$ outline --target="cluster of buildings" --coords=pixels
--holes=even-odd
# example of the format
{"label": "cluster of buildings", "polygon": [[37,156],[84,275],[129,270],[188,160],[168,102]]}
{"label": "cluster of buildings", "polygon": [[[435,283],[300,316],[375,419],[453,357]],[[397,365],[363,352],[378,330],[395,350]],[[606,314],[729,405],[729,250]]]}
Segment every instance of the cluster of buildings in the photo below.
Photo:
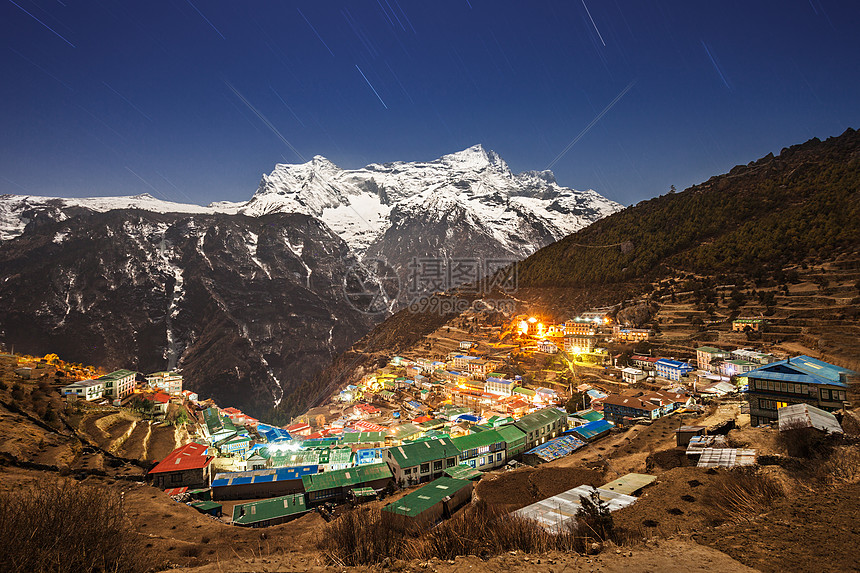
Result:
{"label": "cluster of buildings", "polygon": [[[663,390],[642,390],[639,384],[610,394],[582,383],[577,389],[590,397],[590,405],[571,415],[557,406],[565,399],[550,388],[529,386],[518,376],[503,376],[500,358],[480,352],[478,342],[465,340],[443,359],[393,357],[390,363],[342,390],[334,399],[344,406],[333,420],[321,414],[281,427],[269,426],[235,408],[199,407],[201,435],[197,442],[180,447],[151,470],[152,482],[173,494],[203,492],[211,498],[197,508],[208,513],[225,500],[258,500],[236,505],[232,517],[235,525],[265,526],[291,519],[327,502],[359,502],[400,487],[420,486],[417,490],[383,507],[388,519],[435,522],[449,515],[470,498],[474,481],[485,472],[505,467],[513,460],[536,464],[566,456],[609,434],[613,428],[655,419],[694,406],[696,395],[734,391],[746,380],[753,425],[774,422],[779,407],[804,402],[828,411],[841,407],[845,397],[847,371],[807,357],[779,361],[774,356],[746,349],[724,350],[707,346],[697,349],[695,362],[635,355],[619,374],[629,387],[650,379],[662,383]],[[596,341],[605,336],[624,341],[646,339],[651,333],[619,327],[605,312],[597,311],[549,327],[530,318],[518,322],[521,344],[535,344],[538,352],[600,353]],[[731,451],[708,436],[692,435],[687,448],[707,465],[746,464],[750,453]],[[148,384],[175,391],[173,374],[161,372],[146,377]],[[219,458],[228,458],[231,471],[214,470]],[[607,484],[608,492],[624,484]]]}
{"label": "cluster of buildings", "polygon": [[137,393],[159,404],[166,404],[171,396],[181,396],[196,400],[197,394],[182,389],[182,375],[175,372],[158,372],[141,377],[139,373],[131,370],[121,369],[109,373],[94,379],[76,381],[65,386],[61,389],[61,393],[68,398],[95,402],[106,400],[115,405],[124,404],[133,394]]}

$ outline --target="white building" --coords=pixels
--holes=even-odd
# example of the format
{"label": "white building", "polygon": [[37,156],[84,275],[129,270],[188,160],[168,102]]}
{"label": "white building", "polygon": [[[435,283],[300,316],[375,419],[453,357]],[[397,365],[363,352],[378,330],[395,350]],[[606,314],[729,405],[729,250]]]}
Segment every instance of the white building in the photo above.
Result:
{"label": "white building", "polygon": [[543,340],[538,342],[538,347],[539,351],[546,353],[553,354],[558,352],[558,347],[553,343],[549,341]]}
{"label": "white building", "polygon": [[103,397],[105,393],[105,389],[104,382],[100,380],[84,380],[75,382],[64,387],[63,392],[64,395],[74,395],[81,399],[89,401],[99,399]]}
{"label": "white building", "polygon": [[642,370],[636,368],[628,367],[623,369],[622,370],[622,377],[623,381],[629,384],[633,384],[641,381],[647,378],[647,374]]}
{"label": "white building", "polygon": [[748,349],[737,349],[731,352],[732,357],[739,360],[743,360],[755,363],[759,365],[766,365],[777,361],[777,358],[773,354],[767,353],[763,353]]}
{"label": "white building", "polygon": [[516,382],[513,380],[502,379],[494,377],[488,377],[485,386],[485,391],[489,393],[505,396],[507,397],[512,396],[514,387],[516,386]]}
{"label": "white building", "polygon": [[161,371],[146,375],[146,380],[149,386],[153,388],[158,388],[171,395],[177,395],[182,394],[183,376],[175,372]]}
{"label": "white building", "polygon": [[124,369],[115,371],[100,377],[96,379],[104,384],[104,395],[113,399],[120,400],[133,392],[135,384],[136,372]]}

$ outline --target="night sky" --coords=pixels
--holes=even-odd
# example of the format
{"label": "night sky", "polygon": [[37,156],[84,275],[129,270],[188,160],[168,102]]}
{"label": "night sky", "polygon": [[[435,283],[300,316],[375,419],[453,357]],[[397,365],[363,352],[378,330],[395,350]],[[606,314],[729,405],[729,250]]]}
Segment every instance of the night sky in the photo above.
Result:
{"label": "night sky", "polygon": [[394,160],[429,160],[479,143],[498,152],[515,171],[552,167],[561,185],[594,190],[625,204],[686,187],[791,144],[841,134],[848,126],[860,129],[860,2],[818,0],[730,2],[624,0],[494,1],[353,0],[349,2],[221,1],[0,0],[0,193],[70,196],[151,194],[164,199],[204,204],[218,200],[247,200],[275,163],[297,163],[319,154],[346,168]]}

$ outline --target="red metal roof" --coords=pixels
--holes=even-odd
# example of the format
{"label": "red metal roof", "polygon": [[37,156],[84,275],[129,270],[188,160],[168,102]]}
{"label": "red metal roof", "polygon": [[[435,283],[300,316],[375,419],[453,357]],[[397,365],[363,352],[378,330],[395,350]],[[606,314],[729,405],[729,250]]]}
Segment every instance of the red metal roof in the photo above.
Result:
{"label": "red metal roof", "polygon": [[178,495],[185,493],[188,489],[188,487],[181,487],[177,488],[173,488],[164,490],[165,494],[169,496],[173,496]]}
{"label": "red metal roof", "polygon": [[363,431],[385,431],[388,429],[383,426],[366,421],[362,420],[355,423],[354,426],[356,428]]}
{"label": "red metal roof", "polygon": [[204,445],[195,443],[189,443],[174,450],[150,471],[149,474],[158,473],[162,473],[187,470],[192,469],[201,469],[210,464],[214,457],[206,455],[208,447]]}

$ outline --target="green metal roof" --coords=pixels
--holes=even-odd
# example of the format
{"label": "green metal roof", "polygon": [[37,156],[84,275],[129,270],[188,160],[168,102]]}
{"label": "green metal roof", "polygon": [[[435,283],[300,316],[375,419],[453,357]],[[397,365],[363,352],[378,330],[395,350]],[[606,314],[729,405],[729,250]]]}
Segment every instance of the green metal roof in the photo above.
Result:
{"label": "green metal roof", "polygon": [[702,352],[710,354],[730,354],[728,351],[722,350],[714,347],[705,346],[695,349],[699,352]]}
{"label": "green metal roof", "polygon": [[505,441],[497,430],[486,430],[478,433],[474,433],[457,437],[451,439],[452,443],[461,450],[465,451]]}
{"label": "green metal roof", "polygon": [[345,444],[366,443],[383,442],[385,439],[385,432],[349,432],[343,434],[342,442]]}
{"label": "green metal roof", "polygon": [[100,380],[116,380],[131,375],[136,375],[136,372],[134,371],[123,369],[121,369],[104,375],[97,378]]}
{"label": "green metal roof", "polygon": [[207,512],[213,509],[221,509],[222,505],[218,503],[211,501],[196,501],[189,504],[192,507],[198,510],[203,512]]}
{"label": "green metal roof", "polygon": [[524,444],[526,435],[522,430],[512,424],[500,427],[495,430],[508,445],[509,449],[512,444],[515,445]]}
{"label": "green metal roof", "polygon": [[421,429],[415,425],[410,423],[407,423],[392,427],[392,437],[398,440],[402,440],[421,433]]}
{"label": "green metal roof", "polygon": [[550,407],[524,416],[514,423],[516,426],[527,433],[543,427],[557,420],[561,420],[566,418],[566,414],[555,408]]}
{"label": "green metal roof", "polygon": [[527,388],[519,387],[514,387],[513,392],[512,390],[513,393],[532,397],[536,395],[535,391]]}
{"label": "green metal roof", "polygon": [[389,452],[401,467],[410,467],[436,460],[458,456],[462,451],[454,444],[450,438],[441,438],[409,443],[403,445],[389,448]]}
{"label": "green metal roof", "polygon": [[331,449],[329,453],[328,464],[346,464],[350,463],[353,457],[353,453],[351,448],[339,448]]}
{"label": "green metal roof", "polygon": [[482,472],[465,464],[461,464],[444,470],[444,473],[451,478],[465,480],[473,480],[479,478],[484,475]]}
{"label": "green metal roof", "polygon": [[232,521],[237,524],[251,524],[300,513],[308,511],[303,494],[295,494],[257,501],[234,506]]}
{"label": "green metal roof", "polygon": [[370,487],[364,487],[360,488],[355,488],[350,490],[354,497],[358,498],[363,497],[372,497],[376,495],[376,491]]}
{"label": "green metal roof", "polygon": [[418,516],[428,509],[440,502],[443,498],[453,495],[465,487],[471,487],[471,482],[467,480],[442,477],[422,487],[398,500],[394,501],[383,507],[383,511],[411,517]]}
{"label": "green metal roof", "polygon": [[578,412],[573,416],[591,422],[603,419],[604,415],[600,412],[590,409],[586,411]]}
{"label": "green metal roof", "polygon": [[391,478],[392,474],[387,464],[379,463],[339,470],[335,470],[322,473],[303,476],[302,480],[306,492],[311,492],[350,486],[369,482],[381,479]]}
{"label": "green metal roof", "polygon": [[445,422],[439,419],[432,419],[416,424],[422,430],[430,430],[437,429],[443,427]]}

